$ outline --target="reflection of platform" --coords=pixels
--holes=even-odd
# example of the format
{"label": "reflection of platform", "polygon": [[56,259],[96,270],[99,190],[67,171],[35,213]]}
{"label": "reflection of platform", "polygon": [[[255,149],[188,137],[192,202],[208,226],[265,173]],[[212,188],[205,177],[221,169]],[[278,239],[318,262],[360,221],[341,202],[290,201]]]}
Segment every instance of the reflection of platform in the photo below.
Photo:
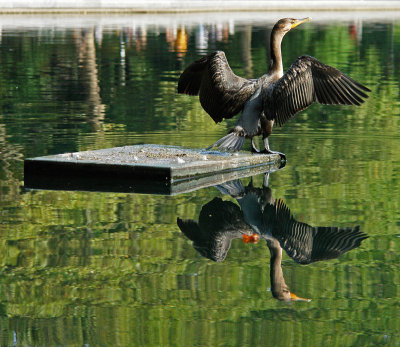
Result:
{"label": "reflection of platform", "polygon": [[137,145],[90,151],[62,154],[26,159],[24,164],[25,188],[123,192],[129,192],[163,194],[177,194],[221,183],[230,180],[276,170],[281,167],[280,155],[262,155],[245,152],[235,153],[225,153],[213,151],[186,149],[180,147],[155,145]]}

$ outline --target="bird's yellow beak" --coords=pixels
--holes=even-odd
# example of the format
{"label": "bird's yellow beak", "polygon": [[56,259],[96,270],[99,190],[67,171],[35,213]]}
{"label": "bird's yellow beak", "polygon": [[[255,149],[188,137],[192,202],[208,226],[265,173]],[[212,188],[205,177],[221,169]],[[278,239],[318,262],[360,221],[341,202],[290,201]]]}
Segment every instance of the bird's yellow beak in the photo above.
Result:
{"label": "bird's yellow beak", "polygon": [[290,292],[290,296],[292,301],[303,301],[310,302],[311,300],[312,299],[301,298],[294,294],[295,293]]}
{"label": "bird's yellow beak", "polygon": [[311,17],[306,17],[308,18],[301,19],[297,19],[293,25],[292,23],[291,29],[295,28],[296,27],[301,24],[302,24],[311,20]]}

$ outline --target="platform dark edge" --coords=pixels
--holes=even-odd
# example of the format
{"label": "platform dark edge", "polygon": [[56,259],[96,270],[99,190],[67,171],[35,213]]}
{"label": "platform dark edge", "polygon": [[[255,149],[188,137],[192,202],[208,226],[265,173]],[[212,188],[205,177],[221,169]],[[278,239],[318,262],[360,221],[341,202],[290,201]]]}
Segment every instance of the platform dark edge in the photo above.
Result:
{"label": "platform dark edge", "polygon": [[204,174],[190,175],[173,180],[171,167],[159,167],[140,165],[100,164],[96,163],[74,163],[33,158],[24,160],[24,188],[30,189],[95,191],[104,192],[131,192],[149,194],[174,195],[221,183],[228,180],[244,177],[265,172],[278,170],[279,165],[275,160],[251,166],[225,169]]}

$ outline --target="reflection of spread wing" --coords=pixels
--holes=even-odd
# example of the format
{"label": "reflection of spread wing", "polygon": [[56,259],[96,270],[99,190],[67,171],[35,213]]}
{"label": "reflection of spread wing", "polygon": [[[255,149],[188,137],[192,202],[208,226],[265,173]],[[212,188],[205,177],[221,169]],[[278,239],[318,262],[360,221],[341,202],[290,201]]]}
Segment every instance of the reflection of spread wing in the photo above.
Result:
{"label": "reflection of spread wing", "polygon": [[196,61],[186,68],[179,78],[178,85],[178,93],[193,95],[199,95],[201,105],[210,116],[216,122],[231,118],[240,112],[243,108],[245,103],[255,91],[258,85],[257,80],[248,80],[234,74],[229,65],[224,52],[217,51]]}
{"label": "reflection of spread wing", "polygon": [[312,57],[308,56],[302,56],[297,59],[287,71],[272,87],[263,89],[263,93],[264,112],[268,119],[275,120],[278,125],[283,124],[297,113],[303,110],[315,102],[323,104],[330,104],[359,105],[364,102],[363,98],[369,98],[364,92],[369,92],[370,90],[333,67],[324,64]]}
{"label": "reflection of spread wing", "polygon": [[199,222],[192,220],[187,220],[177,219],[177,223],[182,232],[193,242],[193,247],[203,256],[215,261],[223,261],[229,251],[232,239],[241,237],[243,233],[251,235],[252,231],[248,225],[244,222],[242,213],[237,205],[229,201],[224,201],[219,198],[215,198],[211,201],[202,207],[199,218]]}
{"label": "reflection of spread wing", "polygon": [[313,227],[304,223],[298,222],[294,219],[289,210],[282,200],[277,200],[274,205],[269,205],[264,208],[264,219],[265,227],[271,230],[271,234],[279,241],[281,246],[293,260],[302,264],[307,264],[318,261],[337,258],[342,254],[355,248],[360,246],[362,240],[367,239],[367,235],[359,231],[359,226],[352,228],[324,227]]}

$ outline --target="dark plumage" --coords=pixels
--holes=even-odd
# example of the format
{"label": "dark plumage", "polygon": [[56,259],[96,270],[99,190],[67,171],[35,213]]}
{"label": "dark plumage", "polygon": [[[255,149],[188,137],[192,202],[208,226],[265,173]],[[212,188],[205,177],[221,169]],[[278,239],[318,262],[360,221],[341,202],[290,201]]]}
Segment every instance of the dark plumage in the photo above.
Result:
{"label": "dark plumage", "polygon": [[244,234],[251,235],[253,230],[243,221],[243,217],[239,207],[235,204],[229,201],[224,201],[219,198],[215,198],[203,206],[200,213],[198,222],[191,219],[183,219],[177,218],[177,223],[182,232],[193,242],[193,247],[203,256],[217,262],[224,261],[231,245],[231,241],[235,238],[241,238]]}
{"label": "dark plumage", "polygon": [[237,123],[230,133],[209,147],[218,147],[223,150],[240,150],[246,137],[252,139],[252,150],[258,152],[253,142],[253,136],[262,135],[265,148],[262,153],[278,153],[285,157],[282,153],[274,152],[269,149],[268,137],[271,133],[274,123],[282,125],[297,113],[305,109],[313,103],[330,104],[361,105],[368,96],[369,89],[332,67],[324,64],[311,56],[300,56],[284,74],[283,69],[281,51],[281,43],[284,36],[289,30],[311,19],[309,18],[301,19],[283,18],[276,23],[271,33],[271,62],[268,72],[259,78],[250,80],[235,75],[229,65],[224,52],[216,51],[196,61],[186,68],[180,77],[178,84],[178,93],[193,95],[199,95],[201,105],[216,123],[230,118],[243,111]]}

